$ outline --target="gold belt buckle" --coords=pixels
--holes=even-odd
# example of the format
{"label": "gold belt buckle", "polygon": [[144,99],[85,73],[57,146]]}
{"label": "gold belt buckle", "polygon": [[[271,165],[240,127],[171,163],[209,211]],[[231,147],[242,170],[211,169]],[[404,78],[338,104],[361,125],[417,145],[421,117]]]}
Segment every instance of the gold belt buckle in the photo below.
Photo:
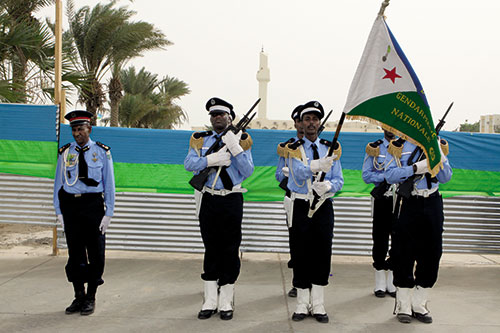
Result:
{"label": "gold belt buckle", "polygon": [[77,198],[78,198],[82,196],[82,194],[76,194],[74,195],[76,199]]}

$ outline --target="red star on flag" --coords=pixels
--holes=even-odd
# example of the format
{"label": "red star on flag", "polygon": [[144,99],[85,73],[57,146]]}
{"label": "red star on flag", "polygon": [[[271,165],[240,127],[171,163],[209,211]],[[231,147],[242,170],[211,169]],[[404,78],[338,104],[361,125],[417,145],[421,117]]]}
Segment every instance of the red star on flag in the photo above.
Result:
{"label": "red star on flag", "polygon": [[389,70],[384,68],[384,70],[386,74],[382,79],[390,79],[394,84],[396,78],[401,78],[401,76],[396,73],[396,67],[395,67],[391,70]]}

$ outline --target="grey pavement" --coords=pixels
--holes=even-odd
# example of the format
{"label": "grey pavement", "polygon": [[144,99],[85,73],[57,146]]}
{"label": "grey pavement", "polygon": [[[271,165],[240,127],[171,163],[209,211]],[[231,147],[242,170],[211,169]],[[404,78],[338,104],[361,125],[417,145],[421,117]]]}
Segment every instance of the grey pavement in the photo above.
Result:
{"label": "grey pavement", "polygon": [[91,316],[65,315],[64,309],[71,302],[73,294],[71,286],[65,279],[64,268],[67,256],[63,253],[56,257],[48,255],[34,256],[0,254],[0,332],[266,332],[455,332],[500,332],[500,255],[444,255],[438,282],[431,292],[429,307],[435,323],[425,324],[415,321],[410,324],[400,324],[393,315],[394,299],[389,297],[378,299],[372,293],[374,274],[369,257],[334,256],[332,262],[332,277],[325,293],[326,309],[330,317],[329,324],[322,324],[309,317],[302,322],[292,322],[291,316],[295,308],[295,300],[285,295],[290,287],[291,272],[287,267],[288,256],[281,254],[243,254],[241,273],[235,289],[236,306],[233,321],[222,321],[218,316],[199,321],[196,316],[202,301],[202,283],[200,276],[202,256],[198,254],[186,254],[108,251],[104,278],[106,283],[98,290],[95,313]]}

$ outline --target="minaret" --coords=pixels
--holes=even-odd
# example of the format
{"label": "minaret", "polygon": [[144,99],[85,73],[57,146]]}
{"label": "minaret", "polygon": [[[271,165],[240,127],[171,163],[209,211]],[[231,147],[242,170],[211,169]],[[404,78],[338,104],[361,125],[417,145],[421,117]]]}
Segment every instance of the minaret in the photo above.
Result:
{"label": "minaret", "polygon": [[267,85],[270,80],[270,71],[268,67],[268,61],[267,56],[264,52],[263,47],[260,53],[260,67],[257,73],[256,77],[259,83],[259,97],[261,98],[257,115],[257,119],[267,119]]}

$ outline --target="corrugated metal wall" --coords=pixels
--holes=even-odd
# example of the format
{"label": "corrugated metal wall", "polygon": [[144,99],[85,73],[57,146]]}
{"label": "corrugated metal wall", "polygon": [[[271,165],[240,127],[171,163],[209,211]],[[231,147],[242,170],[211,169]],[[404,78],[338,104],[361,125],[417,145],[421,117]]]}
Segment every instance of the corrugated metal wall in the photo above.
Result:
{"label": "corrugated metal wall", "polygon": [[[203,252],[203,246],[200,235],[197,220],[194,216],[194,200],[192,195],[143,193],[117,193],[115,215],[107,235],[107,249],[182,252]],[[500,198],[488,197],[456,197],[444,200],[445,206],[445,219],[444,248],[445,252],[492,253],[500,254]],[[0,223],[20,223],[53,226],[55,221],[52,203],[52,191],[53,181],[49,179],[0,174]],[[281,202],[244,202],[243,239],[241,247],[242,252],[288,252],[288,234]],[[335,224],[333,253],[352,255],[371,255],[371,207],[369,198],[335,198]],[[64,248],[66,243],[60,228],[58,234],[58,246]]]}

